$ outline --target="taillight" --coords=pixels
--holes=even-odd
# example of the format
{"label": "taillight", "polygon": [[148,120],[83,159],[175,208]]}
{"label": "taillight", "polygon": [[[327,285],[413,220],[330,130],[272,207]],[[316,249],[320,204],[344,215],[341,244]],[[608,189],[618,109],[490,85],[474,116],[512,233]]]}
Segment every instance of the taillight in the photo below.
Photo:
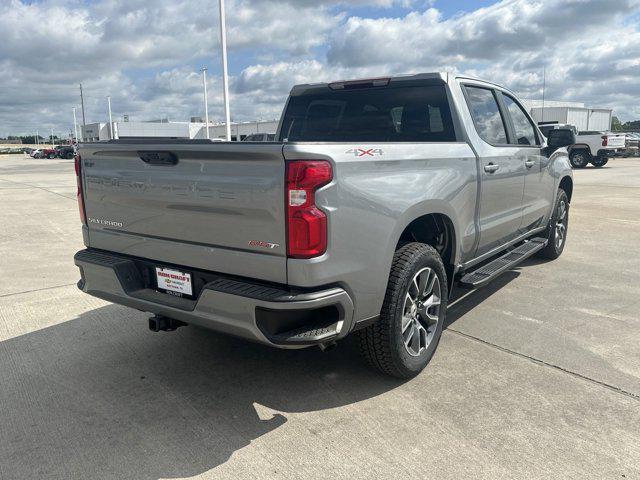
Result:
{"label": "taillight", "polygon": [[607,146],[608,144],[608,136],[604,136],[600,137],[602,138],[602,146]]}
{"label": "taillight", "polygon": [[77,199],[80,217],[81,220],[84,225],[87,225],[84,204],[82,188],[81,167],[81,158],[79,154],[76,154],[74,158],[76,178],[77,180]]}
{"label": "taillight", "polygon": [[330,182],[333,178],[331,164],[326,161],[295,160],[286,163],[286,197],[287,219],[287,256],[294,258],[310,258],[322,255],[327,250],[327,216],[315,205],[315,191],[322,186]]}

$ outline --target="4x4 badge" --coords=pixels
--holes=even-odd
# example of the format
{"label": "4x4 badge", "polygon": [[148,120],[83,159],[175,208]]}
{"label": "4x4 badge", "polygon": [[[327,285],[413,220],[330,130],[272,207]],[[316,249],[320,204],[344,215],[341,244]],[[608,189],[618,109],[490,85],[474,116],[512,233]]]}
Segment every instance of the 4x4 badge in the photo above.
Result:
{"label": "4x4 badge", "polygon": [[383,156],[383,150],[378,148],[367,148],[369,149],[361,148],[353,148],[355,149],[350,149],[345,152],[346,154],[350,154],[356,157],[373,156]]}

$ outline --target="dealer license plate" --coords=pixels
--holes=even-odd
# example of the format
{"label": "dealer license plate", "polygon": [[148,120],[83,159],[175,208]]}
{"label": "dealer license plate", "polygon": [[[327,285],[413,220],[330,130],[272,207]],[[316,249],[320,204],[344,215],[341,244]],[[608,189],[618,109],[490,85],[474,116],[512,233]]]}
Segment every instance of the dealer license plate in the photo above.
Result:
{"label": "dealer license plate", "polygon": [[163,290],[167,293],[179,296],[192,296],[193,294],[191,274],[171,269],[159,267],[156,267],[156,273],[158,289]]}

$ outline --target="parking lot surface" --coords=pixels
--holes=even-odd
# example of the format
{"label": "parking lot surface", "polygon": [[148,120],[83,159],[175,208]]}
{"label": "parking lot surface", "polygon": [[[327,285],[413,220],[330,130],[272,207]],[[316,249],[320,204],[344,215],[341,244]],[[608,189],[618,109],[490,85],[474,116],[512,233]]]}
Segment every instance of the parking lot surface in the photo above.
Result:
{"label": "parking lot surface", "polygon": [[409,382],[394,381],[366,368],[350,341],[325,354],[317,350],[279,351],[188,326],[173,333],[151,333],[146,326],[147,314],[93,299],[77,290],[78,273],[71,257],[83,247],[76,203],[73,161],[37,160],[15,154],[0,159],[0,479],[55,478],[65,479],[252,478],[400,478],[408,479],[513,478],[640,478],[640,254],[640,159],[612,159],[605,168],[576,170],[567,246],[561,258],[553,262],[529,261],[480,291],[457,293],[448,315],[448,327],[432,362],[422,374]]}

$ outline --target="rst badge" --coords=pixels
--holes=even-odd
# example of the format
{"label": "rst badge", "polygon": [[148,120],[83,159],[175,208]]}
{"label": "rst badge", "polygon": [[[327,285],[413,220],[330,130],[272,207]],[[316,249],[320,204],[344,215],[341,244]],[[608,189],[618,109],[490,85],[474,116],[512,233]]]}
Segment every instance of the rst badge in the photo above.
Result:
{"label": "rst badge", "polygon": [[346,151],[345,154],[352,155],[356,157],[377,156],[383,156],[383,150],[379,148],[354,148]]}
{"label": "rst badge", "polygon": [[256,247],[258,247],[270,249],[275,249],[279,247],[280,245],[276,243],[267,242],[254,240],[252,240],[248,242],[249,246]]}

